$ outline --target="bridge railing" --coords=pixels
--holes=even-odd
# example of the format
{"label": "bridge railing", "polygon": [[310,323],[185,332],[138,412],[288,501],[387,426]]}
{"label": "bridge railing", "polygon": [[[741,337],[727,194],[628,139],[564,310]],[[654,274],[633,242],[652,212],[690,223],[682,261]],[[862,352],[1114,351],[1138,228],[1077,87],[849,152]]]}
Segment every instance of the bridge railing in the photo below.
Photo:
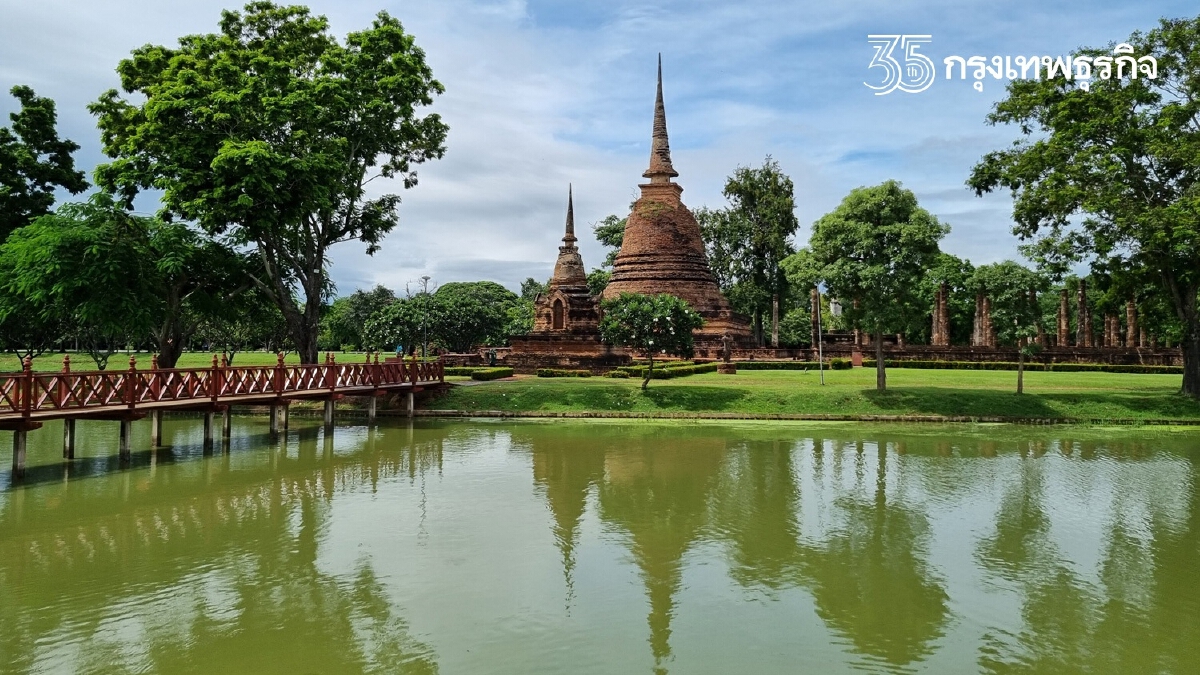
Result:
{"label": "bridge railing", "polygon": [[444,382],[444,363],[380,363],[377,353],[373,361],[337,364],[332,354],[327,354],[323,364],[284,365],[281,353],[275,366],[231,366],[215,357],[210,368],[160,369],[154,356],[150,369],[138,370],[133,356],[126,370],[71,371],[69,356],[65,357],[62,372],[33,372],[28,357],[19,373],[0,374],[0,415],[29,415],[35,412],[83,410],[99,408],[135,408],[140,405],[184,401],[227,400],[231,398],[298,395],[352,390],[362,391],[408,384]]}

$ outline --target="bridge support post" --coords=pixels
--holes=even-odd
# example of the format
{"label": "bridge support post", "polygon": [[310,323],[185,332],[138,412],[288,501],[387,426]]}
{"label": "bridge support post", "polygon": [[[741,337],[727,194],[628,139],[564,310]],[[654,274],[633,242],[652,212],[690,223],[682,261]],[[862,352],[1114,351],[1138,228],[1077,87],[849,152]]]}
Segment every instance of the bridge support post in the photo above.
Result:
{"label": "bridge support post", "polygon": [[324,412],[324,427],[329,428],[333,427],[334,415],[334,399],[328,399],[325,401]]}
{"label": "bridge support post", "polygon": [[27,448],[27,436],[28,432],[25,430],[14,430],[13,435],[13,463],[12,474],[13,478],[20,478],[24,476],[25,472]]}
{"label": "bridge support post", "polygon": [[64,426],[63,447],[63,458],[67,460],[73,460],[75,456],[76,424],[76,420],[68,418],[63,421]]}
{"label": "bridge support post", "polygon": [[232,420],[231,407],[227,406],[223,412],[222,429],[222,438],[226,445],[226,450],[228,450],[228,444],[231,437]]}
{"label": "bridge support post", "polygon": [[414,415],[414,392],[410,390],[407,394],[407,416],[411,419]]}
{"label": "bridge support post", "polygon": [[276,435],[279,431],[279,410],[280,406],[276,404],[269,405],[269,431],[271,435]]}
{"label": "bridge support post", "polygon": [[162,446],[163,436],[162,432],[163,422],[163,413],[160,409],[150,412],[151,430],[151,446],[157,448]]}
{"label": "bridge support post", "polygon": [[376,416],[377,397],[373,394],[369,397],[368,408],[368,425],[374,424]]}
{"label": "bridge support post", "polygon": [[119,423],[120,424],[119,437],[119,457],[122,462],[128,462],[131,457],[131,438],[132,420],[121,419]]}
{"label": "bridge support post", "polygon": [[284,402],[280,407],[280,419],[282,431],[287,433],[289,426],[289,406],[287,402]]}
{"label": "bridge support post", "polygon": [[211,410],[204,413],[204,428],[203,449],[206,453],[211,451],[213,447],[213,434],[214,414]]}

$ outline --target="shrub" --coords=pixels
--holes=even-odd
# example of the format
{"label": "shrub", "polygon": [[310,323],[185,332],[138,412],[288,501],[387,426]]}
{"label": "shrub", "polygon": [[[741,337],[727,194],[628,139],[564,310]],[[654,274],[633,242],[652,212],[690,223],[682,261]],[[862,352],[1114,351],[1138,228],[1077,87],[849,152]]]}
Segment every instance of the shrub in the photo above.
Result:
{"label": "shrub", "polygon": [[480,369],[480,367],[474,366],[449,366],[444,368],[444,374],[448,376],[471,376],[476,371]]}
{"label": "shrub", "polygon": [[[655,367],[652,372],[651,379],[668,379],[701,373],[716,372],[719,364],[712,362],[703,364],[685,363],[677,363],[669,367]],[[645,377],[646,366],[626,366],[615,370],[612,372],[623,372],[625,377]]]}
{"label": "shrub", "polygon": [[851,359],[839,358],[833,358],[830,362],[830,370],[846,370],[851,369],[853,365]]}
{"label": "shrub", "polygon": [[484,381],[500,379],[513,376],[513,368],[509,367],[495,367],[493,368],[477,368],[471,375],[471,379]]}
{"label": "shrub", "polygon": [[[1025,364],[1025,370],[1030,371],[1059,372],[1094,372],[1144,374],[1152,373],[1165,374],[1182,374],[1182,367],[1175,366],[1071,363],[1043,363],[1032,361]],[[1016,371],[1020,365],[1016,362],[933,361],[921,360],[885,360],[885,365],[889,368],[962,370],[981,370]],[[864,358],[863,367],[875,367],[876,361]]]}
{"label": "shrub", "polygon": [[605,374],[605,377],[614,378],[624,378],[626,379],[630,377],[629,373],[619,369],[615,369]]}
{"label": "shrub", "polygon": [[587,370],[560,369],[546,368],[536,370],[537,377],[549,378],[560,377],[589,377],[593,374]]}
{"label": "shrub", "polygon": [[739,361],[732,363],[740,370],[800,370],[817,369],[818,365],[816,362],[798,361]]}

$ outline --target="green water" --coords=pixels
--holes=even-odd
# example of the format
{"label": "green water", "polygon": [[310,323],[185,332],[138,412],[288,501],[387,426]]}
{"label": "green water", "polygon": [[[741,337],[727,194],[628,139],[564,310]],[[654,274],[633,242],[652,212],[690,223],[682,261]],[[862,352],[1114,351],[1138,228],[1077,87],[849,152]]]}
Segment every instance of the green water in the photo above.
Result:
{"label": "green water", "polygon": [[[64,468],[59,425],[30,433],[29,475],[21,486],[10,483],[7,433],[0,440],[0,673],[797,673],[801,672],[1200,673],[1200,432],[1052,428],[536,422],[385,422],[374,430],[342,424],[329,439],[314,421],[295,418],[285,440],[270,441],[264,418],[236,418],[231,452],[203,455],[200,419],[167,420],[168,449],[137,453],[126,469],[115,460],[116,422],[80,422],[79,460]],[[148,425],[136,424],[134,448],[148,446]]]}

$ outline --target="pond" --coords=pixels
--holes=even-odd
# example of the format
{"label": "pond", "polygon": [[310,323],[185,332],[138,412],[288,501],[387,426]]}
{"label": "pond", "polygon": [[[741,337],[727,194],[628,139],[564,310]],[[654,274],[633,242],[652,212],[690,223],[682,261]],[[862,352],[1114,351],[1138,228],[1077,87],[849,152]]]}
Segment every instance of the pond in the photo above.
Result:
{"label": "pond", "polygon": [[285,437],[271,439],[265,418],[235,417],[231,451],[204,455],[200,418],[168,418],[165,448],[150,453],[148,423],[135,424],[132,465],[121,468],[116,458],[116,422],[80,422],[77,460],[63,466],[60,425],[30,433],[29,474],[19,485],[0,472],[0,667],[14,673],[516,673],[1196,672],[1200,650],[1200,431],[1053,427],[492,421],[383,421],[374,428],[344,422],[328,437],[316,421],[295,417]]}

